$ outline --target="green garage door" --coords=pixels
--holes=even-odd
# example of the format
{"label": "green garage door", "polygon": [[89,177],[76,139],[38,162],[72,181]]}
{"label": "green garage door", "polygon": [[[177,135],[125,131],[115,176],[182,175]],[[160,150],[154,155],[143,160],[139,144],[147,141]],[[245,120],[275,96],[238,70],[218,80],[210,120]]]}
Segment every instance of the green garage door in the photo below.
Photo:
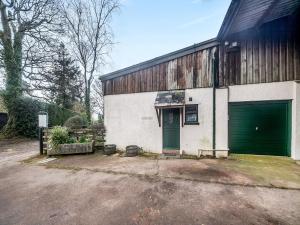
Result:
{"label": "green garage door", "polygon": [[290,101],[266,101],[262,102],[254,102],[232,103],[229,104],[229,145],[230,151],[234,153],[245,154],[274,155],[283,156],[290,156],[290,140],[291,108],[290,110],[291,105]]}

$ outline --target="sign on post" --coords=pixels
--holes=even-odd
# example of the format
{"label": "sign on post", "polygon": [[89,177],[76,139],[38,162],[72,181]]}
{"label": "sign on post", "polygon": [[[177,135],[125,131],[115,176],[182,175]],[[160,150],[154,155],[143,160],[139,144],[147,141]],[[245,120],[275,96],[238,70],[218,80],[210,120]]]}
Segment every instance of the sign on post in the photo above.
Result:
{"label": "sign on post", "polygon": [[39,136],[40,146],[40,155],[44,154],[43,153],[43,128],[48,128],[48,116],[47,112],[39,112],[38,117]]}
{"label": "sign on post", "polygon": [[40,112],[38,116],[38,124],[39,128],[47,128],[48,126],[48,116],[47,112]]}

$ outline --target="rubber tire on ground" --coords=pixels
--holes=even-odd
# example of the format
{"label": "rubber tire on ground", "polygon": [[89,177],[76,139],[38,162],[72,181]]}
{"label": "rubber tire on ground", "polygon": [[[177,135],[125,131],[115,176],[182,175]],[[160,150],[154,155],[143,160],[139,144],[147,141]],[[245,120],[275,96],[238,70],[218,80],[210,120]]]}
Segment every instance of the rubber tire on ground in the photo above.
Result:
{"label": "rubber tire on ground", "polygon": [[127,146],[126,149],[126,156],[129,157],[133,157],[138,155],[139,151],[140,148],[138,146],[134,145],[129,145],[131,146]]}
{"label": "rubber tire on ground", "polygon": [[110,144],[112,145],[105,145],[104,148],[104,154],[107,155],[111,155],[116,153],[116,145]]}

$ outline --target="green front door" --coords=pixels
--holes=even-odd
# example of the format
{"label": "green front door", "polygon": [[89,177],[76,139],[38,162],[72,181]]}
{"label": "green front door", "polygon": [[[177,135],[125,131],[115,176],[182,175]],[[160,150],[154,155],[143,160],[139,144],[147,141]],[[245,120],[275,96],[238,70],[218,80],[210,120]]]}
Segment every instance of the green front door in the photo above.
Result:
{"label": "green front door", "polygon": [[180,113],[179,109],[164,109],[163,112],[163,149],[167,149],[178,150],[180,149]]}
{"label": "green front door", "polygon": [[285,156],[290,156],[290,127],[291,119],[290,101],[265,101],[263,102],[229,103],[229,145],[230,151],[234,153],[247,154],[272,155]]}

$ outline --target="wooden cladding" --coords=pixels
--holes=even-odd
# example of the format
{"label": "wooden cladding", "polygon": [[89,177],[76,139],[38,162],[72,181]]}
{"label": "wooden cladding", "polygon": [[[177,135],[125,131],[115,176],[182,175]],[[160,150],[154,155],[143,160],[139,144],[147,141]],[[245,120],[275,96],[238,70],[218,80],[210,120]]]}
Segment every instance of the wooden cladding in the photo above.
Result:
{"label": "wooden cladding", "polygon": [[103,81],[104,95],[133,93],[183,89],[212,87],[213,82],[214,70],[217,74],[216,84],[221,87],[225,87],[231,85],[238,85],[259,83],[289,81],[294,80],[300,80],[300,45],[299,40],[295,37],[285,36],[270,38],[255,38],[247,40],[238,41],[239,47],[232,50],[225,46],[223,41],[220,45],[202,50],[132,73]]}
{"label": "wooden cladding", "polygon": [[186,55],[170,61],[163,63],[126,75],[103,81],[104,95],[144,92],[160,91],[204,87],[211,87],[213,82],[213,66],[216,55],[218,58],[218,47],[212,47]]}
{"label": "wooden cladding", "polygon": [[220,86],[236,85],[257,83],[276,82],[296,80],[300,80],[300,50],[299,41],[294,38],[269,38],[267,39],[261,39],[245,40],[240,42],[240,51],[235,52],[228,51],[227,46],[226,48],[222,42],[219,54],[220,55],[219,68],[219,80]]}

